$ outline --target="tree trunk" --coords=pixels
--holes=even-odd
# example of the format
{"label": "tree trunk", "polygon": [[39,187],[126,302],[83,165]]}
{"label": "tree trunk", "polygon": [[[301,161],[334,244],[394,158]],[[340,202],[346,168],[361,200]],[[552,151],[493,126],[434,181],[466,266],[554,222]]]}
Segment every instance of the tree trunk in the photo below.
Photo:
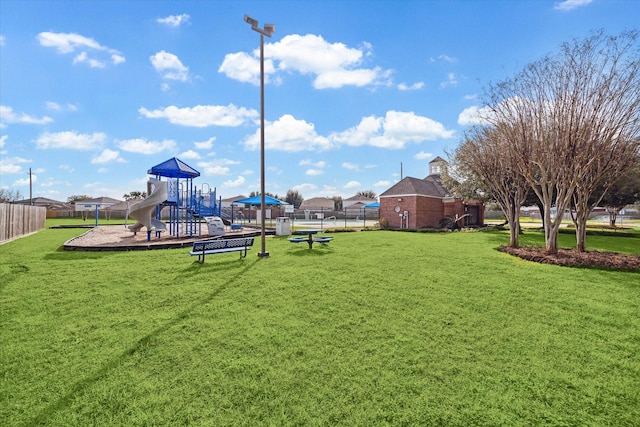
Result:
{"label": "tree trunk", "polygon": [[610,210],[609,213],[609,225],[614,228],[616,227],[617,215],[618,211],[614,210]]}
{"label": "tree trunk", "polygon": [[513,204],[510,208],[509,217],[508,219],[509,223],[510,235],[510,239],[509,246],[513,248],[518,248],[519,246],[520,225],[519,218],[519,206],[513,206]]}
{"label": "tree trunk", "polygon": [[557,254],[558,250],[557,243],[558,235],[558,231],[561,220],[564,210],[558,210],[555,218],[551,221],[551,208],[550,204],[545,206],[543,217],[545,226],[544,225],[545,237],[545,249],[548,254]]}
{"label": "tree trunk", "polygon": [[549,227],[548,233],[545,233],[546,237],[545,238],[545,249],[548,254],[557,254],[558,252],[557,239],[558,241],[558,227]]}
{"label": "tree trunk", "polygon": [[586,222],[579,218],[575,225],[576,227],[576,247],[579,252],[586,252]]}

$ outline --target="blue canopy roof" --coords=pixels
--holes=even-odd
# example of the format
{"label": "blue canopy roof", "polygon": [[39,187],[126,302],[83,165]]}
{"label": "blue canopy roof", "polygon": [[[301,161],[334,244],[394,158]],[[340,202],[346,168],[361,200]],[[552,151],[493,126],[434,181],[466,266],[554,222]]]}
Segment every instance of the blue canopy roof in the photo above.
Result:
{"label": "blue canopy roof", "polygon": [[[237,200],[234,201],[234,203],[240,203],[254,205],[261,205],[261,195],[251,197]],[[285,202],[269,196],[265,195],[265,205],[279,205],[288,204]]]}
{"label": "blue canopy roof", "polygon": [[379,208],[380,206],[379,202],[376,201],[368,204],[364,206],[365,210],[367,208]]}
{"label": "blue canopy roof", "polygon": [[151,174],[171,178],[194,178],[200,176],[200,173],[182,161],[175,157],[155,166],[148,170],[148,174]]}

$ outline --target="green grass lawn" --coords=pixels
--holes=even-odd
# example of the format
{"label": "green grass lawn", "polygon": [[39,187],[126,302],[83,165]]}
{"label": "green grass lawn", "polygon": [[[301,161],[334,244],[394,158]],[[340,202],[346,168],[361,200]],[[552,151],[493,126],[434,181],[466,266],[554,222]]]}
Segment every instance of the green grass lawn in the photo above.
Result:
{"label": "green grass lawn", "polygon": [[[496,251],[509,238],[506,232],[466,233],[407,233],[383,231],[335,234],[332,243],[309,250],[303,244],[291,244],[282,236],[267,240],[268,259],[258,259],[259,238],[245,260],[236,253],[209,256],[201,266],[185,249],[121,252],[65,252],[61,244],[85,230],[50,229],[0,246],[1,361],[0,417],[4,425],[123,425],[272,425],[597,426],[638,426],[640,410],[640,273],[539,265]],[[640,237],[588,236],[588,248],[640,254]],[[541,233],[526,232],[523,244],[543,244]],[[573,247],[573,236],[561,235],[560,247]]]}

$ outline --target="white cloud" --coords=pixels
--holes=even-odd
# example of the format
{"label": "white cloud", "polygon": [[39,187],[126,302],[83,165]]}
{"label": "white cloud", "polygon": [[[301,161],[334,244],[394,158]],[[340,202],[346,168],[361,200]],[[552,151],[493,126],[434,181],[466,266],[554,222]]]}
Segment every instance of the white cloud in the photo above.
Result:
{"label": "white cloud", "polygon": [[222,188],[234,188],[242,186],[246,181],[244,177],[243,176],[239,176],[234,180],[225,181],[222,186],[224,187]]}
{"label": "white cloud", "polygon": [[[217,72],[224,73],[228,77],[239,81],[256,85],[260,85],[260,66],[259,57],[253,57],[246,53],[242,52],[227,54]],[[264,73],[265,83],[271,82],[270,77],[276,70],[272,60],[265,58],[264,65]]]}
{"label": "white cloud", "polygon": [[6,40],[4,35],[0,35],[0,46],[4,46],[5,44],[5,40]]}
{"label": "white cloud", "polygon": [[308,169],[305,173],[305,175],[312,176],[318,176],[324,174],[324,171],[320,169]]}
{"label": "white cloud", "polygon": [[69,54],[79,50],[79,54],[75,55],[73,63],[86,63],[95,68],[103,68],[106,64],[106,60],[101,60],[89,56],[89,51],[93,55],[105,55],[105,58],[109,58],[112,64],[116,65],[125,62],[125,57],[118,51],[102,45],[94,39],[74,33],[64,33],[40,32],[37,37],[40,44],[45,47],[55,48],[58,53],[63,54]]}
{"label": "white cloud", "polygon": [[359,124],[345,131],[332,134],[330,138],[332,142],[352,146],[361,146],[365,145],[393,149],[401,149],[408,143],[418,143],[429,140],[446,139],[454,137],[455,131],[446,129],[442,124],[426,117],[417,115],[412,112],[387,111],[385,118],[373,116],[364,117]]}
{"label": "white cloud", "polygon": [[444,54],[442,54],[435,58],[431,57],[429,62],[441,62],[452,63],[457,62],[457,58]]}
{"label": "white cloud", "polygon": [[154,141],[149,141],[144,138],[135,138],[131,139],[118,141],[119,148],[125,151],[148,155],[150,154],[154,154],[165,151],[173,151],[176,147],[176,142],[172,140]]}
{"label": "white cloud", "polygon": [[188,150],[178,155],[180,158],[189,159],[200,159],[201,157],[201,155],[195,151],[191,150]]}
{"label": "white cloud", "polygon": [[102,61],[96,60],[98,59],[89,58],[86,52],[82,52],[75,57],[74,56],[73,64],[82,63],[87,63],[92,68],[104,68],[106,67],[106,63]]}
{"label": "white cloud", "polygon": [[433,157],[433,154],[428,152],[420,151],[420,152],[415,154],[413,157],[415,159],[420,160],[424,160],[429,159]]}
{"label": "white cloud", "polygon": [[182,14],[180,15],[171,15],[167,17],[163,18],[157,18],[156,22],[175,28],[179,26],[188,22],[191,16],[187,14]]}
{"label": "white cloud", "polygon": [[564,0],[554,5],[554,9],[556,10],[569,11],[579,7],[588,5],[593,1],[591,0]]}
{"label": "white cloud", "polygon": [[2,157],[0,160],[0,174],[4,175],[5,174],[18,174],[24,172],[20,164],[23,163],[29,163],[32,161],[30,160],[18,157],[10,158],[6,157]]}
{"label": "white cloud", "polygon": [[51,101],[47,101],[45,104],[46,108],[50,110],[58,112],[69,111],[77,111],[77,106],[74,105],[69,103],[65,105],[62,105],[58,103]]}
{"label": "white cloud", "polygon": [[[379,67],[368,68],[362,66],[363,58],[370,56],[371,45],[365,42],[361,49],[351,48],[341,43],[330,43],[324,40],[322,36],[308,34],[304,36],[293,34],[284,37],[276,43],[268,43],[264,45],[265,59],[265,73],[267,80],[275,71],[290,72],[297,72],[301,74],[315,76],[313,86],[318,89],[339,88],[348,85],[362,86],[388,84],[391,70],[384,70]],[[242,52],[226,55],[218,71],[236,80],[257,84],[259,76],[259,51],[255,50],[252,55]]]}
{"label": "white cloud", "polygon": [[36,174],[31,173],[31,177],[28,177],[16,180],[13,184],[15,186],[26,186],[37,182],[38,178],[37,174]]}
{"label": "white cloud", "polygon": [[361,187],[361,183],[357,181],[350,181],[343,187],[346,189],[350,189],[359,188]]}
{"label": "white cloud", "polygon": [[440,83],[440,88],[444,88],[452,86],[457,86],[458,84],[458,80],[455,74],[451,72],[447,74],[447,80]]}
{"label": "white cloud", "polygon": [[141,115],[148,118],[166,118],[170,123],[184,126],[197,127],[220,126],[236,127],[245,123],[258,117],[258,113],[254,110],[250,110],[243,107],[239,108],[232,104],[226,106],[200,105],[193,107],[180,108],[175,106],[169,106],[162,110],[156,110],[150,111],[143,107],[138,110]]}
{"label": "white cloud", "polygon": [[486,107],[471,106],[463,110],[459,115],[458,120],[458,124],[463,126],[478,125],[486,124],[488,122],[485,118],[490,114],[490,110]]}
{"label": "white cloud", "polygon": [[0,136],[0,148],[1,148],[5,145],[7,138],[8,140],[8,135],[4,135]]}
{"label": "white cloud", "polygon": [[116,65],[126,62],[126,58],[122,55],[118,53],[112,52],[111,55],[111,59],[113,64]]}
{"label": "white cloud", "polygon": [[297,191],[302,194],[308,193],[316,190],[317,186],[313,184],[309,183],[304,183],[292,187],[292,190]]}
{"label": "white cloud", "polygon": [[210,161],[202,161],[197,163],[197,166],[203,171],[203,175],[213,176],[226,175],[230,174],[230,169],[227,165],[236,165],[240,162],[232,160],[223,158],[221,159],[217,159]]}
{"label": "white cloud", "polygon": [[65,131],[63,132],[52,133],[46,132],[39,136],[36,140],[36,145],[38,149],[60,148],[87,151],[100,148],[106,139],[106,134],[99,132],[95,132],[91,134],[81,134],[75,131]]}
{"label": "white cloud", "polygon": [[[333,147],[328,139],[317,134],[315,130],[314,125],[303,120],[299,120],[287,114],[282,116],[274,122],[269,122],[265,124],[265,149],[276,151],[297,152],[307,150],[324,150]],[[257,150],[260,146],[260,129],[257,129],[255,133],[246,138],[244,142],[245,147],[250,150]]]}
{"label": "white cloud", "polygon": [[390,186],[391,182],[387,180],[380,180],[373,184],[373,187],[379,188],[378,187],[386,188]]}
{"label": "white cloud", "polygon": [[347,162],[343,162],[342,165],[342,167],[348,170],[355,172],[359,172],[360,170],[360,169],[359,165],[353,163]]}
{"label": "white cloud", "polygon": [[5,124],[5,123],[12,124],[40,124],[38,125],[47,124],[53,122],[53,118],[46,116],[39,118],[29,115],[25,113],[18,113],[14,112],[12,107],[0,105],[0,123]]}
{"label": "white cloud", "polygon": [[194,142],[194,146],[198,149],[211,149],[216,139],[216,137],[212,137],[207,140],[208,141]]}
{"label": "white cloud", "polygon": [[173,54],[163,50],[151,56],[150,60],[155,70],[165,79],[183,81],[187,81],[189,69],[183,65],[179,58]]}
{"label": "white cloud", "polygon": [[92,164],[101,164],[110,163],[115,161],[121,163],[127,162],[119,156],[119,152],[114,150],[108,149],[104,149],[101,154],[93,158],[91,161]]}
{"label": "white cloud", "polygon": [[203,175],[211,176],[215,176],[228,175],[230,172],[230,168],[219,162],[213,161],[211,162],[198,162],[198,166],[202,171]]}
{"label": "white cloud", "polygon": [[397,84],[397,88],[402,91],[409,91],[422,89],[424,86],[424,82],[416,82],[409,86],[407,84],[403,83]]}

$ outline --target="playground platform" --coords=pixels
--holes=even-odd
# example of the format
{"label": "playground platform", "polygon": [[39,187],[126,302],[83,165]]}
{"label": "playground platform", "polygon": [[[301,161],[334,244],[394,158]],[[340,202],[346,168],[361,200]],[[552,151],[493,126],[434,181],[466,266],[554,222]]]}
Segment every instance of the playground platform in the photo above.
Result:
{"label": "playground platform", "polygon": [[[216,237],[211,237],[206,234],[199,236],[177,238],[166,233],[160,237],[152,236],[151,240],[147,242],[147,232],[142,232],[135,234],[121,225],[96,226],[81,235],[71,239],[64,243],[64,250],[75,251],[120,251],[186,248],[192,247],[193,242]],[[239,230],[233,230],[229,227],[224,235],[217,237],[221,239],[257,236],[261,234],[260,228],[246,226]],[[266,229],[266,235],[275,235],[275,229]]]}

